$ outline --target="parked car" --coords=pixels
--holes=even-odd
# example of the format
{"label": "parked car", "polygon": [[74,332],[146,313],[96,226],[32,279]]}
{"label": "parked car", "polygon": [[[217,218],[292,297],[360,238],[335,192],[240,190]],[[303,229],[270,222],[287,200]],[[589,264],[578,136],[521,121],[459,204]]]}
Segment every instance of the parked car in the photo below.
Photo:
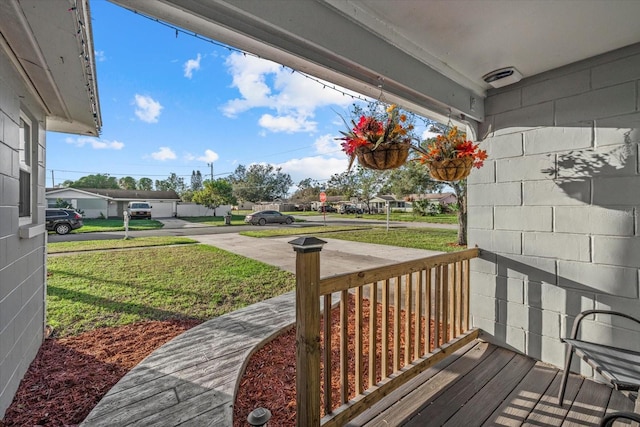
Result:
{"label": "parked car", "polygon": [[342,205],[340,208],[340,213],[343,214],[362,214],[363,210],[354,205]]}
{"label": "parked car", "polygon": [[337,209],[332,206],[328,205],[324,206],[320,206],[318,209],[318,212],[337,212]]}
{"label": "parked car", "polygon": [[151,211],[152,207],[149,203],[143,202],[129,202],[127,210],[128,211],[130,218],[142,218],[151,219]]}
{"label": "parked car", "polygon": [[268,210],[264,211],[255,212],[246,216],[245,215],[244,223],[249,223],[255,225],[264,225],[268,223],[292,224],[295,220],[293,216],[289,215],[285,215],[277,211]]}
{"label": "parked car", "polygon": [[58,234],[63,235],[68,233],[83,226],[83,222],[82,215],[72,209],[56,208],[46,208],[46,229],[49,231],[54,231]]}

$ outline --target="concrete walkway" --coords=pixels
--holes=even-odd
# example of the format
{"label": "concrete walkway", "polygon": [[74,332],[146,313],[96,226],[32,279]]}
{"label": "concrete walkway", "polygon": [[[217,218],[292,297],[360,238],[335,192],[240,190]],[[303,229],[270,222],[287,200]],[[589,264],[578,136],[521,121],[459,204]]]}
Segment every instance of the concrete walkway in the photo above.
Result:
{"label": "concrete walkway", "polygon": [[[273,337],[295,323],[295,296],[293,291],[210,320],[187,331],[156,350],[120,380],[97,405],[81,425],[102,427],[131,426],[232,426],[235,393],[246,362],[250,356]],[[350,242],[332,239],[322,239],[328,241],[321,253],[321,276],[325,277],[433,255],[438,252]],[[258,239],[231,233],[227,234],[189,236],[201,242],[290,271],[295,273],[295,253],[289,242],[296,236]]]}

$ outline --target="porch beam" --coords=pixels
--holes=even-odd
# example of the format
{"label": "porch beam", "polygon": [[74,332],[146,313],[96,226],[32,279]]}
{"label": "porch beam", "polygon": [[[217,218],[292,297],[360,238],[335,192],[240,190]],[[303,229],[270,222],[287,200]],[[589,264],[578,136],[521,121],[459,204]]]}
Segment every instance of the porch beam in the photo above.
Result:
{"label": "porch beam", "polygon": [[441,121],[451,113],[451,119],[480,122],[484,120],[484,96],[452,80],[369,29],[361,25],[347,13],[322,0],[219,0],[204,2],[193,0],[110,0],[113,2],[262,57],[374,98],[380,98],[381,92],[385,101],[394,102],[415,113]]}

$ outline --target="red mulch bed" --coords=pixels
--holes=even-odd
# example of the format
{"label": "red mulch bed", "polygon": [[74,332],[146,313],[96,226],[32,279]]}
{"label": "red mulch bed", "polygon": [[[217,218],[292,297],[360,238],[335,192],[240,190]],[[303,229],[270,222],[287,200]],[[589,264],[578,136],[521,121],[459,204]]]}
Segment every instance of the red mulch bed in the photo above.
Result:
{"label": "red mulch bed", "polygon": [[202,322],[193,320],[174,320],[138,323],[116,328],[104,328],[67,338],[45,340],[23,379],[11,405],[6,412],[0,426],[74,426],[82,422],[96,404],[117,381],[154,350],[171,339]]}
{"label": "red mulch bed", "polygon": [[[296,334],[295,327],[278,336],[255,353],[250,359],[240,384],[234,405],[234,427],[243,427],[247,425],[246,420],[249,413],[260,406],[269,409],[272,415],[269,425],[287,427],[296,425],[296,387],[295,344]],[[340,318],[339,307],[332,309],[332,352],[331,399],[333,410],[340,405],[340,381],[339,360]],[[350,294],[348,334],[350,338],[348,342],[349,352],[348,366],[349,398],[355,397],[355,374],[354,341],[355,327],[354,322],[355,314],[354,297]],[[362,383],[364,388],[368,388],[369,320],[369,300],[363,300],[363,325],[362,329],[363,367]],[[390,331],[388,341],[392,347],[393,339],[394,309],[390,308],[388,314]],[[381,378],[381,349],[379,343],[376,349],[377,383]],[[405,324],[405,314],[404,309],[401,313],[400,346],[404,348]],[[388,372],[392,372],[393,350],[389,349]],[[383,305],[377,304],[377,321],[380,326]],[[400,351],[400,367],[404,366],[404,351]],[[430,325],[431,346],[433,346],[433,321]],[[323,367],[321,362],[321,389],[323,389]],[[412,326],[410,333],[414,333],[414,315],[411,319]],[[378,327],[377,342],[381,341],[381,331]],[[425,321],[422,319],[421,330],[424,336]],[[321,391],[321,402],[325,401]],[[421,347],[425,344],[422,336]],[[321,332],[321,344],[324,338]],[[325,415],[322,408],[321,415]]]}
{"label": "red mulch bed", "polygon": [[[132,368],[154,350],[177,335],[197,325],[200,321],[175,320],[138,323],[117,328],[104,328],[67,338],[48,339],[44,342],[22,381],[12,404],[8,409],[0,426],[77,426],[114,384]],[[246,426],[246,416],[256,407],[267,407],[273,414],[270,424],[281,427],[295,426],[296,409],[295,362],[295,329],[290,329],[265,345],[252,356],[241,380],[234,407],[234,427]],[[337,308],[332,311],[332,400],[334,408],[338,406],[340,397],[339,362],[339,312]],[[369,346],[368,339],[369,303],[363,300],[363,382],[365,389],[367,383]],[[354,340],[349,339],[349,398],[354,397],[355,363],[353,358]],[[350,298],[349,334],[352,338],[355,330],[353,297]],[[405,311],[401,315],[401,347],[404,343]],[[380,378],[380,346],[376,350],[378,381]],[[393,309],[389,309],[389,324],[393,326]],[[379,323],[382,310],[379,303],[377,309]],[[393,344],[393,331],[390,331],[389,342]],[[389,363],[391,371],[392,350],[390,350]],[[424,332],[424,319],[421,326]]]}

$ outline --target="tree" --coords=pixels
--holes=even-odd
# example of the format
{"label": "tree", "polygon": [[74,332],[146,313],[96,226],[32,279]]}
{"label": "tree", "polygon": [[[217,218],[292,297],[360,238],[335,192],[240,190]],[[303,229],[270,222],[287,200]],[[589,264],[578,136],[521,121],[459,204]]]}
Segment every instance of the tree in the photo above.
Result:
{"label": "tree", "polygon": [[95,175],[90,175],[83,177],[72,183],[69,186],[73,188],[85,188],[108,189],[119,189],[118,180],[114,177],[108,175],[110,174],[97,174]]}
{"label": "tree", "polygon": [[356,197],[358,193],[357,190],[357,185],[356,176],[353,170],[349,170],[341,173],[332,175],[327,183],[327,189],[326,191],[327,195],[336,196],[343,196],[346,198]]}
{"label": "tree", "polygon": [[135,190],[137,187],[137,183],[136,181],[133,177],[129,176],[125,176],[127,177],[120,178],[118,182],[120,187],[121,188],[127,190]]}
{"label": "tree", "polygon": [[194,192],[202,189],[203,187],[203,180],[201,172],[199,170],[195,171],[192,171],[191,179],[190,184],[190,189]]}
{"label": "tree", "polygon": [[288,194],[289,188],[294,184],[289,174],[281,172],[281,168],[275,168],[271,165],[261,164],[254,164],[247,168],[240,164],[228,178],[233,188],[234,196],[238,199],[251,202],[266,201],[272,201],[278,198],[284,198]]}
{"label": "tree", "polygon": [[385,182],[387,173],[370,169],[368,169],[358,166],[356,170],[356,178],[358,195],[359,199],[364,201],[367,205],[367,211],[371,210],[370,202],[380,191]]}
{"label": "tree", "polygon": [[153,182],[150,178],[144,177],[138,181],[137,185],[137,189],[143,191],[149,191],[153,190]]}
{"label": "tree", "polygon": [[214,210],[214,217],[216,214],[215,209],[222,205],[232,204],[236,204],[236,199],[233,194],[233,188],[229,181],[221,178],[213,181],[209,180],[205,181],[203,189],[197,191],[193,193],[193,201]]}
{"label": "tree", "polygon": [[444,187],[443,183],[432,179],[427,168],[416,161],[409,161],[402,167],[389,171],[386,182],[380,192],[386,194],[392,194],[399,198],[413,194],[419,194],[439,192]]}
{"label": "tree", "polygon": [[161,191],[167,191],[174,190],[179,196],[185,191],[186,187],[185,183],[183,178],[178,176],[172,172],[166,180],[156,180],[155,183],[156,190]]}
{"label": "tree", "polygon": [[299,182],[297,186],[298,188],[294,193],[291,198],[292,200],[304,202],[310,202],[318,199],[319,195],[322,190],[320,185],[318,181],[313,180],[310,178],[306,178]]}

